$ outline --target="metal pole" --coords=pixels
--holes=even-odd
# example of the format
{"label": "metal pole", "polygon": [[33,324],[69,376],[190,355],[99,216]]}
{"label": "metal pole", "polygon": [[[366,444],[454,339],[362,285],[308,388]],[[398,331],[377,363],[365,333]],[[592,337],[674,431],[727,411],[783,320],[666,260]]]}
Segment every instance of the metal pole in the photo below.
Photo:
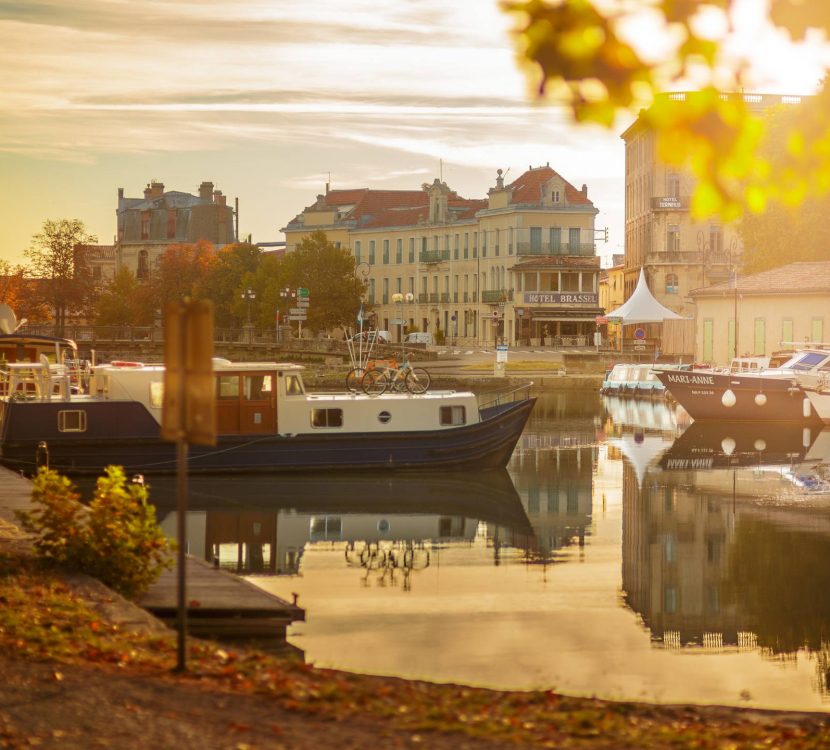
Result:
{"label": "metal pole", "polygon": [[185,431],[186,410],[185,405],[186,392],[185,377],[185,364],[187,360],[187,315],[184,313],[179,316],[179,361],[181,369],[178,380],[178,400],[180,433],[177,443],[177,541],[178,545],[177,558],[177,614],[178,636],[177,663],[175,671],[183,673],[186,669],[187,608],[186,585],[186,547],[187,543],[186,524],[187,502],[187,457],[188,449]]}
{"label": "metal pole", "polygon": [[734,272],[734,308],[733,312],[734,322],[734,350],[733,357],[737,358],[739,349],[738,344],[738,332],[739,328],[738,319],[738,278],[737,265]]}

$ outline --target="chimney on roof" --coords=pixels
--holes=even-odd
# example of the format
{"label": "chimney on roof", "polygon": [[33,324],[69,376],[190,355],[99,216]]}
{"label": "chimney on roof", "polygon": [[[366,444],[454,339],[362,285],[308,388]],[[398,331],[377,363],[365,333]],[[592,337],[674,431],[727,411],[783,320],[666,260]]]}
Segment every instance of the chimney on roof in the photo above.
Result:
{"label": "chimney on roof", "polygon": [[153,198],[161,197],[164,192],[164,184],[160,182],[156,181],[152,181],[150,185],[150,197]]}
{"label": "chimney on roof", "polygon": [[119,201],[123,199],[124,197],[124,188],[119,186],[118,191],[118,197]]}
{"label": "chimney on roof", "polygon": [[587,185],[585,184],[583,184],[581,190],[583,196],[587,198]]}
{"label": "chimney on roof", "polygon": [[218,205],[222,206],[226,206],[226,196],[224,196],[221,190],[213,190],[213,202]]}
{"label": "chimney on roof", "polygon": [[144,198],[148,200],[151,196],[151,188],[149,183],[148,183],[144,191]]}
{"label": "chimney on roof", "polygon": [[202,201],[209,203],[213,200],[212,199],[214,184],[209,181],[205,181],[200,184],[199,191],[199,196]]}

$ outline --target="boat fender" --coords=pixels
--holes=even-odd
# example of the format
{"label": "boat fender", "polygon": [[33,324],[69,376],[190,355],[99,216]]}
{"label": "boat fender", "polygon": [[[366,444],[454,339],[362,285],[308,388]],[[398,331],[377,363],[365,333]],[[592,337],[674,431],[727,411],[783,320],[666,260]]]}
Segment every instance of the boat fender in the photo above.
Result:
{"label": "boat fender", "polygon": [[808,419],[811,415],[811,403],[808,398],[804,398],[802,404],[802,412],[804,417]]}
{"label": "boat fender", "polygon": [[754,398],[756,405],[761,406],[766,405],[767,401],[767,396],[763,393],[757,393]]}
{"label": "boat fender", "polygon": [[757,439],[754,443],[754,449],[760,452],[766,450],[766,441],[762,439]]}
{"label": "boat fender", "polygon": [[730,408],[734,406],[736,402],[736,397],[734,393],[731,389],[727,389],[723,394],[721,398],[721,401],[724,407]]}
{"label": "boat fender", "polygon": [[129,361],[112,361],[109,365],[116,367],[144,367],[143,363],[139,362]]}
{"label": "boat fender", "polygon": [[811,431],[809,427],[804,427],[802,435],[802,444],[805,448],[809,448],[812,443]]}
{"label": "boat fender", "polygon": [[725,437],[721,442],[721,447],[725,455],[730,456],[734,453],[736,447],[736,443],[734,439],[730,437]]}
{"label": "boat fender", "polygon": [[38,468],[44,467],[48,470],[50,458],[48,445],[46,441],[40,441],[37,446],[36,450],[35,463]]}

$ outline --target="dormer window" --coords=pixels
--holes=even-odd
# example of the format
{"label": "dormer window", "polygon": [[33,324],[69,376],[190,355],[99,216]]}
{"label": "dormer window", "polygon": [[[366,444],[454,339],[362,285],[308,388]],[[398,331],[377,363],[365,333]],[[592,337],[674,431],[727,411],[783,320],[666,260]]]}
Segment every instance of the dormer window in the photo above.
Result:
{"label": "dormer window", "polygon": [[560,203],[560,191],[557,189],[555,189],[551,191],[551,202],[554,203]]}

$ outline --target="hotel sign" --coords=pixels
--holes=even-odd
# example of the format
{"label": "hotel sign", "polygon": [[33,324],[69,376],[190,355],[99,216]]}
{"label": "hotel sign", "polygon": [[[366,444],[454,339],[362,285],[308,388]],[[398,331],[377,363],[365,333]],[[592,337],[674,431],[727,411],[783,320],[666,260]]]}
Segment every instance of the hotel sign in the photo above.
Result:
{"label": "hotel sign", "polygon": [[573,304],[598,305],[599,299],[598,293],[582,292],[525,292],[523,298],[523,303],[527,305],[540,304]]}
{"label": "hotel sign", "polygon": [[668,196],[666,197],[660,197],[656,199],[656,208],[663,209],[669,209],[678,210],[683,208],[681,200],[679,197]]}

